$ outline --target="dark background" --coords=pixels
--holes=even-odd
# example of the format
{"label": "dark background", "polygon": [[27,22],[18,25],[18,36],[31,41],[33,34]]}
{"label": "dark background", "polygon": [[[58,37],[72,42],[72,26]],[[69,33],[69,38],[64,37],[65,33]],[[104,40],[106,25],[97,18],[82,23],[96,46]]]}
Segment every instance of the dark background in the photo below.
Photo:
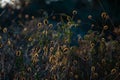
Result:
{"label": "dark background", "polygon": [[[3,9],[1,8],[0,7],[0,12],[1,14],[3,10],[5,10],[5,13],[1,16],[0,17],[0,24],[3,28],[3,26],[7,26],[7,27],[11,25],[13,20],[17,22],[18,18],[17,19],[18,14],[23,14],[21,15],[29,14],[29,16],[33,16],[32,15],[36,17],[40,17],[42,15],[41,12],[42,10],[46,11],[48,16],[53,13],[54,14],[61,13],[65,13],[69,15],[71,15],[71,14],[73,10],[77,10],[78,12],[78,16],[77,14],[76,19],[81,19],[82,21],[81,25],[83,26],[83,33],[87,31],[90,27],[91,23],[89,19],[88,18],[87,19],[88,15],[92,15],[95,20],[99,20],[100,18],[101,13],[104,11],[106,11],[109,15],[112,20],[113,23],[117,26],[119,25],[120,19],[120,8],[119,3],[120,5],[120,0],[31,0],[27,6],[25,6],[25,2],[24,0],[22,1],[24,4],[22,4],[22,8],[20,10],[16,10],[12,9],[8,6],[7,6]],[[12,11],[14,11],[14,14],[11,14]],[[47,3],[50,2],[49,4]]]}

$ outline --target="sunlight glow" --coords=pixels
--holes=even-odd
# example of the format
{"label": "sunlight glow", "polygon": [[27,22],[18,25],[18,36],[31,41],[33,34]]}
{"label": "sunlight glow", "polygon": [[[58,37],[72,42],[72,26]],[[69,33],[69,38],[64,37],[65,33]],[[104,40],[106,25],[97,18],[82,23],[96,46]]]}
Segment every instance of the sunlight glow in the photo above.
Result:
{"label": "sunlight glow", "polygon": [[21,5],[20,6],[20,1],[18,0],[0,0],[0,7],[3,8],[7,5],[9,5],[13,8],[15,8],[20,9]]}

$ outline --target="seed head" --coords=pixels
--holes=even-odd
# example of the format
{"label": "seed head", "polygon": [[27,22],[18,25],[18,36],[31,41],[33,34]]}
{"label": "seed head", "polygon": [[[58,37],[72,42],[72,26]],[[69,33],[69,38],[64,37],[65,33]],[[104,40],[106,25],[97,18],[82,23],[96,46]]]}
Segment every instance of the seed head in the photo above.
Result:
{"label": "seed head", "polygon": [[111,74],[115,74],[117,71],[114,67],[111,71]]}
{"label": "seed head", "polygon": [[95,66],[92,66],[91,69],[92,72],[96,71],[95,70]]}
{"label": "seed head", "polygon": [[36,25],[40,28],[42,27],[42,23],[40,22]]}
{"label": "seed head", "polygon": [[3,31],[3,33],[6,33],[7,32],[7,28],[4,28]]}
{"label": "seed head", "polygon": [[92,15],[88,15],[88,19],[92,19]]}
{"label": "seed head", "polygon": [[72,14],[75,15],[77,14],[77,11],[75,10],[73,10]]}
{"label": "seed head", "polygon": [[48,24],[48,20],[46,19],[43,21],[44,25],[47,25]]}
{"label": "seed head", "polygon": [[101,15],[102,18],[104,19],[108,19],[109,17],[107,13],[106,12],[102,12]]}
{"label": "seed head", "polygon": [[16,55],[19,56],[21,55],[21,51],[19,49],[17,52],[16,50]]}
{"label": "seed head", "polygon": [[103,30],[107,30],[108,28],[108,26],[106,24],[103,28]]}

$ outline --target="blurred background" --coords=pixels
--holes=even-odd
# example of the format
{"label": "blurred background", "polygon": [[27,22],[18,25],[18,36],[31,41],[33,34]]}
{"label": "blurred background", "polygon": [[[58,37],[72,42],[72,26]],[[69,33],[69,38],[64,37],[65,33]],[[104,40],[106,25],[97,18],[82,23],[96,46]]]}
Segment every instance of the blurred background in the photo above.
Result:
{"label": "blurred background", "polygon": [[[119,3],[120,5],[120,0],[0,0],[0,23],[1,27],[7,26],[5,27],[7,27],[14,23],[12,22],[17,22],[18,20],[21,15],[24,22],[27,20],[24,20],[25,15],[33,16],[37,17],[44,16],[42,15],[48,16],[61,13],[65,13],[69,15],[71,15],[71,14],[73,10],[77,10],[78,12],[78,16],[77,14],[76,19],[80,19],[82,21],[81,25],[83,26],[82,33],[83,31],[83,35],[90,27],[91,23],[89,19],[88,20],[88,15],[92,15],[92,16],[94,19],[99,21],[101,13],[105,11],[106,12],[107,12],[112,20],[113,23],[117,26],[119,25],[120,21],[120,8]],[[31,19],[30,17],[29,20]]]}

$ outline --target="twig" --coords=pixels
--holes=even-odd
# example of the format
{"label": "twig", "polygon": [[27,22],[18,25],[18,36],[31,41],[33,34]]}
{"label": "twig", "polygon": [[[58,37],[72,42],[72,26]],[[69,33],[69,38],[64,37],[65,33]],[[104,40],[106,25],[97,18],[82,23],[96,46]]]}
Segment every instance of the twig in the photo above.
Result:
{"label": "twig", "polygon": [[5,12],[7,10],[3,10],[0,14],[1,17]]}

